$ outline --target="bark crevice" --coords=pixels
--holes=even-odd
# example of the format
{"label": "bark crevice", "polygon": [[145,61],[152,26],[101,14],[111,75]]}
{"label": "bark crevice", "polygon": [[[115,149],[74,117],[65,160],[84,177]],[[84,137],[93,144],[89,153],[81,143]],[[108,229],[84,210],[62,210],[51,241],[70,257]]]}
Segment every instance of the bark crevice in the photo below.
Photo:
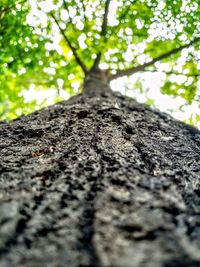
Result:
{"label": "bark crevice", "polygon": [[1,252],[0,267],[35,267],[39,266],[64,267],[96,266],[103,267],[157,267],[176,266],[189,267],[200,266],[200,227],[199,223],[200,205],[200,184],[199,180],[200,164],[200,152],[199,148],[200,132],[196,129],[175,120],[169,116],[109,90],[99,94],[91,93],[84,93],[71,99],[20,118],[10,123],[1,123],[0,134],[0,244]]}

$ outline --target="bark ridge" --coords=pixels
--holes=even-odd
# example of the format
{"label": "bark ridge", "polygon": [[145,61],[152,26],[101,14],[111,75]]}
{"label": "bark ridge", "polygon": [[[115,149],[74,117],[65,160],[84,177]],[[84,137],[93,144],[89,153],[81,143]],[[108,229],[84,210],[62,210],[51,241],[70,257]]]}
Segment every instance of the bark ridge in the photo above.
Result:
{"label": "bark ridge", "polygon": [[39,266],[50,267],[166,267],[193,267],[200,266],[200,185],[199,175],[200,167],[200,132],[196,129],[175,120],[169,116],[149,108],[117,93],[104,92],[95,96],[89,95],[81,95],[8,123],[0,123],[0,267],[35,267]]}

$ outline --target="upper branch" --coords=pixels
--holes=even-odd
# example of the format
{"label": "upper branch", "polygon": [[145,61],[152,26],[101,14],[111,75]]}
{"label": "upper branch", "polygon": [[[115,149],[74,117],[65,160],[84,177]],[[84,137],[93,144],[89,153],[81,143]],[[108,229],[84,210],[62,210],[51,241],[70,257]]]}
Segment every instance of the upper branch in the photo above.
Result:
{"label": "upper branch", "polygon": [[[105,37],[108,21],[108,17],[109,7],[111,0],[107,0],[105,4],[105,9],[104,13],[103,20],[101,28],[100,36],[103,37]],[[99,51],[92,67],[92,69],[95,69],[99,64],[101,57],[102,53],[103,52]]]}
{"label": "upper branch", "polygon": [[101,31],[101,36],[105,36],[107,26],[108,22],[108,17],[109,7],[111,0],[107,0],[105,6],[105,10],[103,18],[102,26]]}
{"label": "upper branch", "polygon": [[61,27],[58,21],[54,15],[53,14],[52,12],[51,14],[50,14],[52,18],[53,18],[59,29],[63,37],[69,46],[72,51],[76,61],[80,66],[85,74],[89,73],[88,72],[88,71],[85,65],[79,57],[77,53],[76,49],[71,43],[69,39],[62,28]]}
{"label": "upper branch", "polygon": [[189,77],[199,77],[200,75],[200,74],[194,73],[193,74],[187,73],[182,73],[174,71],[167,71],[161,70],[163,71],[155,70],[143,70],[146,72],[156,73],[160,72],[165,74],[168,75],[183,75]]}
{"label": "upper branch", "polygon": [[63,2],[65,9],[68,13],[70,22],[73,24],[72,18],[71,18],[69,14],[69,10],[67,4],[65,0],[63,0]]}
{"label": "upper branch", "polygon": [[83,0],[81,0],[83,10],[83,14],[85,22],[86,24],[87,20],[86,11],[86,7]]}
{"label": "upper branch", "polygon": [[10,10],[15,7],[17,6],[15,5],[21,4],[25,2],[27,2],[27,0],[24,0],[20,1],[16,3],[15,3],[12,5],[6,7],[0,10],[0,14],[4,12],[6,12]]}
{"label": "upper branch", "polygon": [[69,13],[68,7],[66,2],[67,1],[63,0],[63,3],[65,8],[68,12]]}
{"label": "upper branch", "polygon": [[148,67],[163,59],[168,57],[181,51],[186,48],[190,47],[193,44],[199,41],[200,41],[200,37],[199,37],[197,38],[196,38],[192,41],[189,43],[174,49],[155,58],[148,62],[138,66],[137,67],[133,67],[128,69],[121,70],[117,70],[116,74],[114,74],[110,76],[110,80],[116,79],[116,78],[124,76],[128,76],[133,74],[137,72],[144,71],[146,67]]}

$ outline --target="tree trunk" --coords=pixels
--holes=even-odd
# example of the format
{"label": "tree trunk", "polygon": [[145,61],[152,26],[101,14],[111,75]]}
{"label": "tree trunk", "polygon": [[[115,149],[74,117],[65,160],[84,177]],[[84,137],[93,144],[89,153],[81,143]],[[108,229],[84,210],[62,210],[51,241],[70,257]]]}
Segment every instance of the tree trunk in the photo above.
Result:
{"label": "tree trunk", "polygon": [[22,117],[10,123],[1,123],[0,134],[0,267],[7,267],[144,267],[200,267],[200,182],[199,178],[200,162],[200,131],[177,121],[165,114],[155,111],[126,97],[108,90],[94,95],[85,93],[27,116]]}

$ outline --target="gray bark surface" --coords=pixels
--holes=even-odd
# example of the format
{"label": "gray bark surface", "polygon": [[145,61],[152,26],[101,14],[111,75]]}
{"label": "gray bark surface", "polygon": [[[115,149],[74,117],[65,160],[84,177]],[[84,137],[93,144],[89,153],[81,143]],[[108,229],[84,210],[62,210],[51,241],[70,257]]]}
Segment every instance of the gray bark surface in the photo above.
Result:
{"label": "gray bark surface", "polygon": [[0,123],[0,267],[7,267],[131,267],[200,267],[200,133],[197,129],[177,121],[166,115],[118,94],[109,92],[93,96],[84,94],[8,123]]}

